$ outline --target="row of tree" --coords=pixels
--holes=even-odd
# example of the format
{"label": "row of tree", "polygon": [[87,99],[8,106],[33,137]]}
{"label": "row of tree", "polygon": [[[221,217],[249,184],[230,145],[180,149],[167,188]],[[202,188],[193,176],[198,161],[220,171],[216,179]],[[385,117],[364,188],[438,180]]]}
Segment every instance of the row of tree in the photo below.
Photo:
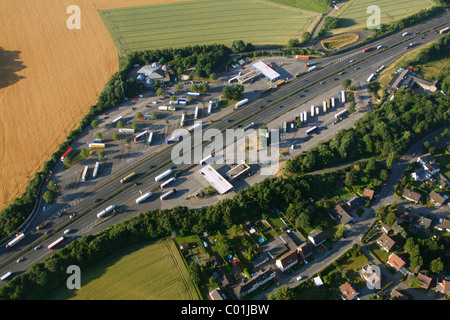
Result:
{"label": "row of tree", "polygon": [[333,140],[321,143],[306,153],[287,161],[286,168],[287,172],[300,174],[322,168],[329,167],[333,165],[367,157],[380,156],[387,159],[387,167],[390,169],[397,156],[405,151],[413,144],[428,133],[437,128],[446,125],[450,122],[450,99],[438,92],[428,96],[417,94],[411,89],[401,89],[395,95],[395,99],[383,104],[380,108],[369,113],[355,123],[353,128],[340,130]]}

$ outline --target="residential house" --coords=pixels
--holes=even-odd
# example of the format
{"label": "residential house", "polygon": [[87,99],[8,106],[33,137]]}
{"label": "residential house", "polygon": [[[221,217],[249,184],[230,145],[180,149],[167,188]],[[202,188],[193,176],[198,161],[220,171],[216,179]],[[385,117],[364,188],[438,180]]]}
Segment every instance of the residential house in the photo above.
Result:
{"label": "residential house", "polygon": [[281,237],[275,237],[270,240],[267,241],[260,245],[260,250],[268,254],[271,259],[275,259],[275,257],[279,256],[284,252],[286,251],[286,247],[285,245],[280,238]]}
{"label": "residential house", "polygon": [[429,174],[434,175],[438,173],[439,173],[440,169],[436,164],[432,163],[425,163],[423,166],[424,170],[428,172]]}
{"label": "residential house", "polygon": [[441,279],[439,279],[437,280],[436,291],[441,293],[444,294],[450,294],[450,279],[445,277]]}
{"label": "residential house", "polygon": [[406,271],[404,267],[406,263],[406,262],[401,259],[397,254],[393,253],[389,256],[387,263],[395,269],[400,272],[406,275],[407,272]]}
{"label": "residential house", "polygon": [[217,288],[209,292],[209,298],[212,300],[225,300],[226,298],[226,297],[222,292],[220,288]]}
{"label": "residential house", "polygon": [[352,221],[353,221],[353,217],[348,213],[344,205],[340,204],[337,204],[332,212],[332,213],[331,217],[336,220],[340,221],[340,223],[345,225],[346,224]]}
{"label": "residential house", "polygon": [[381,249],[387,252],[390,252],[391,250],[395,245],[395,241],[390,238],[387,234],[383,234],[378,238],[377,243]]}
{"label": "residential house", "polygon": [[367,188],[365,188],[363,192],[363,196],[366,197],[368,197],[371,201],[374,196],[374,193],[375,191],[371,189]]}
{"label": "residential house", "polygon": [[408,297],[398,291],[397,289],[393,289],[390,294],[390,300],[408,300]]}
{"label": "residential house", "polygon": [[296,251],[289,251],[289,252],[283,255],[276,260],[276,264],[280,270],[284,272],[293,266],[298,263],[298,260]]}
{"label": "residential house", "polygon": [[225,273],[222,278],[222,286],[226,287],[234,284],[235,282],[235,280],[233,276],[228,273]]}
{"label": "residential house", "polygon": [[356,196],[353,196],[348,199],[347,198],[346,204],[348,207],[350,211],[355,210],[359,208],[363,205],[361,198]]}
{"label": "residential house", "polygon": [[403,193],[402,196],[404,198],[417,204],[418,203],[421,201],[421,194],[408,188],[405,188]]}
{"label": "residential house", "polygon": [[416,227],[421,229],[426,230],[430,229],[432,221],[431,219],[427,218],[420,216],[422,217],[419,217],[415,224]]}
{"label": "residential house", "polygon": [[435,226],[435,230],[436,229],[440,231],[443,231],[450,232],[450,220],[446,219],[442,219],[444,220],[439,220],[443,222],[441,222]]}
{"label": "residential house", "polygon": [[398,210],[400,211],[396,212],[396,219],[399,224],[401,224],[407,222],[412,222],[413,218],[412,214],[410,212],[403,210]]}
{"label": "residential house", "polygon": [[421,164],[422,166],[426,164],[426,163],[435,164],[436,162],[435,158],[429,153],[422,155],[417,158],[417,162]]}
{"label": "residential house", "polygon": [[339,287],[340,290],[343,295],[343,297],[342,295],[343,300],[352,300],[356,298],[359,294],[355,289],[349,282],[345,282],[344,284]]}
{"label": "residential house", "polygon": [[313,251],[313,248],[311,244],[312,243],[306,242],[299,246],[297,252],[301,258],[303,260],[312,255]]}
{"label": "residential house", "polygon": [[380,287],[381,279],[380,275],[376,272],[375,271],[372,265],[366,265],[360,270],[360,274],[362,278],[366,281],[370,283],[371,287],[371,288],[375,289]]}
{"label": "residential house", "polygon": [[418,281],[419,279],[420,287],[427,290],[429,288],[432,281],[432,278],[429,277],[423,273],[419,273],[417,276]]}
{"label": "residential house", "polygon": [[253,267],[256,268],[260,266],[269,260],[269,259],[268,255],[263,252],[259,254],[251,261]]}
{"label": "residential house", "polygon": [[388,233],[392,230],[391,227],[390,228],[387,224],[383,224],[381,228],[381,230],[386,234],[390,234]]}
{"label": "residential house", "polygon": [[324,242],[327,238],[326,239],[326,234],[321,230],[314,230],[309,234],[308,239],[316,246],[317,246]]}
{"label": "residential house", "polygon": [[256,290],[258,288],[269,281],[275,278],[276,274],[276,273],[273,269],[269,268],[268,270],[264,271],[259,271],[255,276],[251,278],[244,284],[238,288],[239,290],[238,296],[241,298]]}
{"label": "residential house", "polygon": [[429,199],[430,197],[430,202],[431,202],[436,206],[443,206],[441,205],[445,204],[446,200],[445,198],[436,192],[434,191],[433,190],[430,194]]}
{"label": "residential house", "polygon": [[431,177],[431,176],[428,172],[423,169],[419,169],[412,173],[411,172],[411,177],[415,180],[413,181],[418,181],[422,182],[430,179]]}

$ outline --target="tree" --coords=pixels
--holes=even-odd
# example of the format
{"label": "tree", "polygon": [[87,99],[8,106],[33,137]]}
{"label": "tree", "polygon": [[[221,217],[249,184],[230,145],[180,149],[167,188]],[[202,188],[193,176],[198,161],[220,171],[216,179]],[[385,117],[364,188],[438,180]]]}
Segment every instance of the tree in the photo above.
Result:
{"label": "tree", "polygon": [[191,262],[188,267],[188,272],[193,282],[196,286],[200,286],[201,285],[203,281],[201,280],[203,279],[202,274],[200,267],[197,263],[193,262]]}
{"label": "tree", "polygon": [[182,90],[183,89],[183,85],[179,83],[176,85],[176,89],[178,90]]}
{"label": "tree", "polygon": [[436,274],[437,274],[441,273],[444,269],[444,265],[442,261],[441,262],[441,257],[438,257],[438,258],[431,261],[430,266],[430,271]]}
{"label": "tree", "polygon": [[246,46],[243,40],[235,40],[232,42],[231,49],[233,53],[238,53],[245,52],[246,48]]}
{"label": "tree", "polygon": [[300,43],[298,39],[294,38],[295,39],[290,39],[288,42],[287,47],[290,48],[299,47],[300,45]]}
{"label": "tree", "polygon": [[124,128],[124,125],[122,121],[118,121],[116,125],[116,128],[121,129],[119,128]]}
{"label": "tree", "polygon": [[287,286],[284,286],[268,297],[268,300],[294,300],[295,296],[294,289],[291,288]]}
{"label": "tree", "polygon": [[136,115],[136,119],[141,119],[142,115],[142,113],[141,112],[137,112]]}
{"label": "tree", "polygon": [[96,138],[98,139],[102,139],[102,137],[103,137],[101,132],[97,132],[95,135]]}
{"label": "tree", "polygon": [[342,81],[342,85],[345,91],[348,87],[349,85],[350,87],[351,81],[350,79],[345,79]]}
{"label": "tree", "polygon": [[206,83],[202,83],[200,86],[200,92],[205,93],[206,93],[210,91],[210,88],[208,84]]}
{"label": "tree", "polygon": [[156,95],[160,96],[164,95],[164,89],[162,88],[158,88],[156,92]]}
{"label": "tree", "polygon": [[177,101],[177,97],[175,95],[171,95],[170,97],[170,101]]}
{"label": "tree", "polygon": [[210,80],[214,80],[213,81],[218,79],[218,77],[216,73],[211,73],[210,76]]}
{"label": "tree", "polygon": [[56,198],[56,193],[50,190],[44,193],[43,198],[49,206],[55,202]]}
{"label": "tree", "polygon": [[55,181],[54,180],[50,180],[47,186],[48,189],[56,193],[57,193],[59,188],[58,187]]}
{"label": "tree", "polygon": [[348,112],[352,113],[356,111],[356,104],[354,101],[350,103],[348,108]]}
{"label": "tree", "polygon": [[389,153],[387,158],[386,161],[386,167],[389,169],[391,169],[395,160],[397,156],[397,153],[394,151],[393,151]]}
{"label": "tree", "polygon": [[126,137],[125,139],[125,143],[128,144],[130,144],[132,140],[131,137]]}
{"label": "tree", "polygon": [[105,157],[105,152],[104,151],[100,151],[98,152],[98,156],[100,159],[104,159]]}
{"label": "tree", "polygon": [[229,247],[229,243],[228,238],[227,238],[222,235],[220,235],[217,240],[216,245],[217,252],[222,256],[227,256],[229,253],[230,252]]}
{"label": "tree", "polygon": [[335,232],[334,237],[335,240],[339,240],[344,234],[346,230],[346,226],[342,224],[341,223],[338,227],[337,231]]}
{"label": "tree", "polygon": [[132,123],[131,127],[133,128],[131,129],[137,130],[139,127],[140,126],[136,123]]}
{"label": "tree", "polygon": [[98,127],[98,120],[93,120],[91,123],[92,128],[94,128],[94,129]]}
{"label": "tree", "polygon": [[112,135],[112,139],[116,141],[120,140],[120,137],[118,133],[115,133]]}
{"label": "tree", "polygon": [[396,218],[395,213],[394,211],[389,211],[389,212],[386,216],[384,221],[387,225],[391,226],[396,222]]}

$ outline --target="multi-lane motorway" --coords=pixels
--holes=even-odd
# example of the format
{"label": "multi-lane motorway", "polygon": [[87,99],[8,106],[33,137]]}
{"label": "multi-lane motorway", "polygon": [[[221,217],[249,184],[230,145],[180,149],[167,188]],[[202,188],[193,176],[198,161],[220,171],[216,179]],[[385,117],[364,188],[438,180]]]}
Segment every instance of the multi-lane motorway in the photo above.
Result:
{"label": "multi-lane motorway", "polygon": [[[361,48],[355,49],[342,54],[322,59],[316,70],[310,73],[291,80],[288,84],[271,93],[265,95],[225,116],[219,121],[209,124],[204,124],[203,129],[214,128],[222,131],[226,129],[254,122],[256,126],[260,126],[315,97],[321,93],[330,91],[341,83],[342,79],[351,79],[365,74],[368,76],[382,64],[387,65],[402,55],[406,53],[405,46],[411,42],[416,42],[418,46],[434,41],[441,35],[433,31],[449,21],[450,13],[446,12],[439,16],[408,29],[409,35],[404,37],[402,31],[367,45],[375,48],[381,44],[384,48],[364,53]],[[36,244],[44,237],[44,231],[35,231],[35,227],[42,222],[43,217],[37,215],[26,232],[26,238],[16,246],[10,249],[0,248],[1,275],[10,270],[14,272],[22,272],[28,269],[33,263],[41,261],[53,252],[45,247],[60,236],[67,227],[76,230],[78,236],[90,233],[96,233],[101,230],[101,226],[90,228],[98,222],[96,214],[104,208],[113,204],[122,209],[132,204],[137,195],[136,187],[122,185],[119,181],[120,177],[132,172],[136,173],[140,183],[139,189],[143,191],[155,189],[159,184],[154,178],[162,172],[170,168],[181,171],[188,169],[191,165],[185,164],[175,166],[170,160],[173,145],[169,145],[157,153],[141,160],[125,171],[91,190],[83,196],[82,200],[66,210],[65,215],[78,214],[75,219],[55,219],[52,226],[52,230],[59,230],[40,244],[44,247],[36,251],[32,249],[25,253],[24,249]],[[108,224],[115,223],[129,217],[120,214],[109,220]],[[98,198],[106,200],[93,210],[93,200]],[[18,263],[14,262],[19,256],[25,256],[25,261]],[[281,103],[284,108],[277,108]],[[349,63],[350,59],[355,62]]]}

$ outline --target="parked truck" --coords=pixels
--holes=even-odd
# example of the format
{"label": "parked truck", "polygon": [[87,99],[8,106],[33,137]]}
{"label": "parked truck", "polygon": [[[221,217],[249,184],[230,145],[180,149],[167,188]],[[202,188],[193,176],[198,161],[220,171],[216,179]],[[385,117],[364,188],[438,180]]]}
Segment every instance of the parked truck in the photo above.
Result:
{"label": "parked truck", "polygon": [[246,99],[244,99],[236,103],[235,108],[237,108],[247,103],[249,101],[246,97]]}
{"label": "parked truck", "polygon": [[136,204],[138,204],[144,201],[148,198],[152,196],[152,193],[150,192],[148,192],[144,194],[136,199]]}
{"label": "parked truck", "polygon": [[98,218],[102,218],[103,217],[115,209],[115,205],[110,205],[112,206],[109,206],[103,210],[98,213],[97,216]]}
{"label": "parked truck", "polygon": [[25,238],[25,234],[23,233],[19,233],[15,235],[15,238],[8,242],[5,246],[6,248],[10,248],[12,247],[19,242]]}
{"label": "parked truck", "polygon": [[160,181],[172,173],[172,171],[173,170],[169,169],[167,170],[161,174],[155,177],[155,181],[157,182]]}

